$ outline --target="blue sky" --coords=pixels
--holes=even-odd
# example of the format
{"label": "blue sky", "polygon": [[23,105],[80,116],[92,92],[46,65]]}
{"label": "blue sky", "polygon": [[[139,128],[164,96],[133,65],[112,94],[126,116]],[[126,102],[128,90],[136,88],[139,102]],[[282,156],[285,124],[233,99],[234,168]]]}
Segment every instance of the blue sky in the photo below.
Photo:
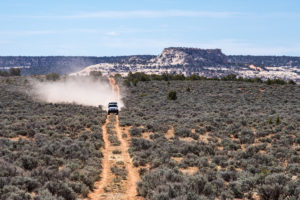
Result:
{"label": "blue sky", "polygon": [[0,0],[0,55],[26,55],[30,56],[49,55],[113,56],[120,55],[153,54],[159,54],[164,47],[177,46],[204,48],[221,48],[224,53],[229,54],[272,55],[285,55],[300,56],[300,1],[296,0],[177,0],[87,0],[49,0],[45,1],[35,0]]}

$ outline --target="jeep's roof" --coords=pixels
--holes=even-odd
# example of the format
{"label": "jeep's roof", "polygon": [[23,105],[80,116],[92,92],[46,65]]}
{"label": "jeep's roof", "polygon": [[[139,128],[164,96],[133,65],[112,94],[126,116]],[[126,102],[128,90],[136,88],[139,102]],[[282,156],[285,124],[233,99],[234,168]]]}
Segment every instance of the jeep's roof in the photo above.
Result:
{"label": "jeep's roof", "polygon": [[108,107],[118,107],[117,102],[110,102],[108,105]]}

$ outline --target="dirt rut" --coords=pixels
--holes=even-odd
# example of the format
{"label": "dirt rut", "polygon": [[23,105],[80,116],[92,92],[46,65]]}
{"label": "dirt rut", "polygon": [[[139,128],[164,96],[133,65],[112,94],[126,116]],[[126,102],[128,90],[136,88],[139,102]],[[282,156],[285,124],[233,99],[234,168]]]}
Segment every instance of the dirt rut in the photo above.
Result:
{"label": "dirt rut", "polygon": [[[128,151],[130,144],[131,139],[129,133],[123,133],[119,124],[119,120],[118,115],[108,115],[105,123],[102,127],[103,133],[103,139],[105,144],[102,152],[104,156],[102,160],[102,172],[100,175],[100,180],[94,184],[94,190],[89,193],[87,199],[94,200],[116,200],[114,199],[123,200],[140,200],[144,198],[137,196],[137,183],[139,180],[139,176],[138,169],[134,167]],[[118,86],[113,78],[109,78],[109,80],[113,90],[114,90],[119,98],[120,96],[120,90]],[[115,145],[112,141],[111,136],[113,136],[119,141],[119,145]]]}

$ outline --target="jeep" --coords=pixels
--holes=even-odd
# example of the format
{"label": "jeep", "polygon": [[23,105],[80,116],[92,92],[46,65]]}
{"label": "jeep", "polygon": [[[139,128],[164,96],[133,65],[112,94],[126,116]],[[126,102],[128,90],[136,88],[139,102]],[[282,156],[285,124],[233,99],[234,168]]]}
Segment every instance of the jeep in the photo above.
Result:
{"label": "jeep", "polygon": [[117,102],[110,102],[108,105],[108,115],[111,113],[115,113],[117,116],[119,112]]}

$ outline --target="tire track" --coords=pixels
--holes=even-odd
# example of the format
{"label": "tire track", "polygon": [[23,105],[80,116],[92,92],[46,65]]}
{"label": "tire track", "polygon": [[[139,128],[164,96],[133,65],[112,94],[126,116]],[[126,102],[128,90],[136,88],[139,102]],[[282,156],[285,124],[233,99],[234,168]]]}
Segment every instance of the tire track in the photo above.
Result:
{"label": "tire track", "polygon": [[137,184],[139,180],[139,176],[138,169],[134,167],[128,151],[129,149],[130,144],[129,143],[130,139],[130,135],[128,133],[127,135],[127,139],[122,137],[122,133],[121,129],[119,125],[119,119],[117,115],[116,118],[116,129],[117,135],[119,139],[121,142],[122,155],[124,159],[126,168],[128,172],[128,177],[127,182],[128,186],[126,194],[126,199],[130,200],[135,199],[144,199],[141,197],[137,197]]}
{"label": "tire track", "polygon": [[[137,196],[137,183],[139,180],[139,176],[138,169],[134,167],[128,151],[130,144],[130,135],[126,133],[127,137],[125,138],[122,137],[123,133],[119,124],[119,119],[118,115],[108,115],[105,124],[102,126],[103,138],[105,144],[102,150],[103,155],[102,164],[102,171],[100,175],[101,179],[94,184],[94,190],[89,193],[87,199],[92,200],[112,200],[116,199],[121,200],[140,200],[144,198]],[[113,78],[109,78],[110,83],[113,91],[115,91],[119,102],[120,98],[120,89],[116,82]],[[115,131],[117,137],[121,144],[118,146],[113,145],[109,140],[109,134],[111,131]],[[126,177],[121,180],[117,178],[119,178],[116,174],[112,172],[112,168],[126,170]],[[115,154],[116,151],[120,152],[120,154]]]}
{"label": "tire track", "polygon": [[104,194],[104,188],[106,183],[108,179],[110,167],[108,156],[108,149],[110,144],[108,138],[107,129],[106,127],[109,122],[109,118],[107,117],[105,122],[102,127],[103,139],[104,143],[104,147],[102,150],[103,157],[102,160],[102,171],[100,175],[100,180],[95,183],[94,186],[94,191],[89,193],[88,195],[88,199],[95,200],[100,199],[100,196],[103,192]]}

